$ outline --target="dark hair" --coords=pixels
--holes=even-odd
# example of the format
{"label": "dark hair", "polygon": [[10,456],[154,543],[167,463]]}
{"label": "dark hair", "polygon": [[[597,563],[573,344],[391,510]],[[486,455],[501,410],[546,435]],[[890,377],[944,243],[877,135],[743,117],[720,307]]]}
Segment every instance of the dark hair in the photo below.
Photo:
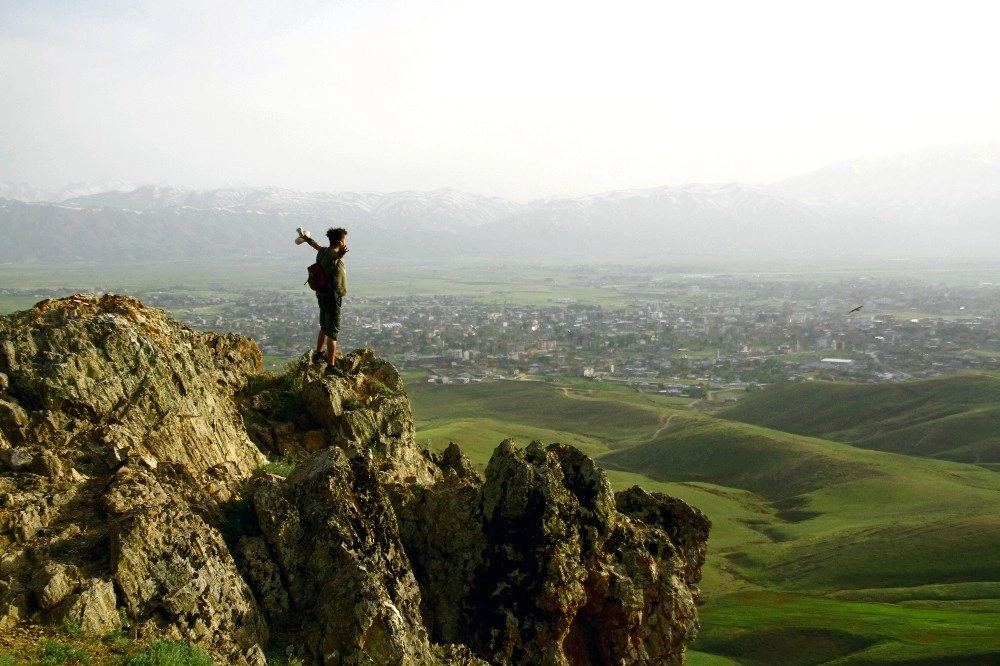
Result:
{"label": "dark hair", "polygon": [[346,229],[337,227],[339,228],[330,228],[326,233],[326,235],[332,245],[337,245],[347,234]]}

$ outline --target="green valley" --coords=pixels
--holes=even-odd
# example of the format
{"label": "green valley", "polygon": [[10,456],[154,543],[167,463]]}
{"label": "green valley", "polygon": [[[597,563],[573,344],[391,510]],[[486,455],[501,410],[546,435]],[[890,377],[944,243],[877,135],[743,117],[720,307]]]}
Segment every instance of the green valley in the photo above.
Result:
{"label": "green valley", "polygon": [[[511,437],[524,446],[533,439],[571,443],[597,458],[618,490],[634,484],[679,497],[704,511],[713,523],[703,581],[702,632],[689,655],[689,664],[981,664],[1000,660],[1000,568],[995,561],[1000,539],[1000,475],[984,466],[923,456],[913,440],[938,441],[935,451],[984,451],[998,431],[989,415],[998,377],[986,373],[946,376],[920,382],[876,386],[827,382],[788,382],[745,396],[736,406],[709,415],[686,402],[648,393],[588,389],[551,382],[509,381],[457,386],[411,381],[408,387],[421,443],[437,450],[453,440],[481,467],[502,438]],[[947,426],[976,421],[978,427]]]}

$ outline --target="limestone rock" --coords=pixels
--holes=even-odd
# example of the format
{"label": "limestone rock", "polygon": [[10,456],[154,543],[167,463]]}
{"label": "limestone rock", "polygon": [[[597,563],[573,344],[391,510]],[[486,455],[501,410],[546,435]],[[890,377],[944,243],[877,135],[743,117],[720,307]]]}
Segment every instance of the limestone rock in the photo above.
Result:
{"label": "limestone rock", "polygon": [[488,544],[472,595],[485,601],[471,620],[476,651],[496,663],[601,664],[682,664],[685,646],[695,637],[698,625],[693,596],[680,574],[684,567],[666,533],[626,518],[613,510],[614,499],[605,474],[570,446],[530,444],[523,452],[507,441],[498,448],[488,466],[483,494],[483,508]]}
{"label": "limestone rock", "polygon": [[321,664],[430,664],[431,650],[420,612],[420,592],[398,536],[397,524],[390,501],[376,478],[377,470],[372,459],[361,455],[350,460],[341,449],[327,448],[300,464],[286,480],[262,479],[253,492],[253,504],[261,529],[281,569],[282,579],[287,581],[289,596],[310,656]]}
{"label": "limestone rock", "polygon": [[0,547],[12,544],[27,544],[42,530],[50,525],[56,512],[50,498],[52,491],[51,483],[29,472],[15,477],[0,477]]}
{"label": "limestone rock", "polygon": [[451,444],[444,454],[428,456],[441,468],[442,478],[432,485],[402,484],[388,486],[395,506],[402,539],[422,591],[424,622],[431,632],[432,641],[448,644],[465,642],[468,622],[466,615],[468,604],[479,605],[470,597],[486,546],[481,496],[483,480],[457,446]]}
{"label": "limestone rock", "polygon": [[683,573],[685,581],[697,597],[698,593],[697,586],[701,579],[701,570],[707,554],[707,544],[711,523],[702,512],[680,500],[658,493],[648,493],[638,486],[615,494],[616,507],[620,512],[646,524],[663,530],[677,548],[684,565]]}
{"label": "limestone rock", "polygon": [[436,469],[423,455],[416,443],[412,413],[401,378],[392,365],[377,357],[369,349],[358,349],[338,360],[338,367],[346,370],[343,376],[325,376],[318,367],[307,373],[302,391],[303,409],[329,433],[331,443],[353,455],[370,453],[379,460],[380,479],[384,482],[403,482],[432,483],[436,476]]}
{"label": "limestone rock", "polygon": [[0,407],[0,424],[11,443],[40,442],[69,447],[69,440],[99,442],[109,439],[109,428],[119,432],[113,441],[123,441],[139,453],[181,462],[198,471],[229,461],[245,476],[262,462],[258,451],[249,444],[231,396],[244,385],[246,376],[260,367],[261,353],[252,341],[238,336],[198,333],[131,298],[109,294],[101,296],[80,294],[66,298],[42,301],[34,309],[0,319],[0,372],[9,378],[4,401],[17,406]]}
{"label": "limestone rock", "polygon": [[292,608],[288,593],[282,580],[282,572],[274,560],[267,542],[261,537],[252,537],[244,535],[239,540],[233,552],[239,568],[253,588],[271,627],[284,631],[293,625]]}
{"label": "limestone rock", "polygon": [[52,608],[64,600],[74,592],[79,583],[79,573],[75,567],[57,563],[51,562],[45,565],[34,574],[32,581],[35,595],[40,607],[46,610]]}
{"label": "limestone rock", "polygon": [[259,610],[216,527],[220,507],[265,459],[248,438],[234,398],[260,366],[261,354],[252,340],[238,336],[197,333],[128,297],[80,295],[42,302],[30,311],[0,318],[0,372],[4,376],[0,410],[0,623],[71,621],[98,635],[120,626],[122,612],[150,635],[194,640],[228,663],[263,662],[261,647],[268,635]]}
{"label": "limestone rock", "polygon": [[85,632],[95,635],[103,635],[111,631],[121,628],[121,618],[117,606],[117,599],[112,581],[100,579],[89,579],[82,582],[80,593],[72,596],[57,617],[64,623],[68,622],[76,624]]}
{"label": "limestone rock", "polygon": [[[115,586],[121,596],[120,602],[131,618],[173,638],[208,645],[220,652],[243,651],[267,641],[268,632],[260,610],[220,534],[191,509],[190,505],[177,499],[177,493],[161,487],[154,471],[144,470],[125,475],[124,470],[117,474],[109,494],[144,499],[130,503],[132,508],[114,521],[111,537],[111,564]],[[122,505],[121,501],[108,503],[117,507]]]}
{"label": "limestone rock", "polygon": [[696,510],[665,496],[650,498],[649,505],[686,519],[669,528],[665,521],[648,525],[618,511],[614,495],[603,471],[578,450],[557,443],[546,447],[535,441],[524,450],[505,440],[494,453],[483,480],[455,446],[431,458],[441,470],[441,479],[429,486],[395,486],[393,492],[403,540],[422,590],[425,621],[435,642],[466,644],[489,663],[604,664],[680,664],[698,628],[693,581],[699,574],[708,523]]}

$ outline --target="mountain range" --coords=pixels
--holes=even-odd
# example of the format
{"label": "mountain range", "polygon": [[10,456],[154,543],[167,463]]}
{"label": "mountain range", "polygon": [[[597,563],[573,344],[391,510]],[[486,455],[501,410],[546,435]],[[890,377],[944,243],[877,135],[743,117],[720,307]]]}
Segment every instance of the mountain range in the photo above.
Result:
{"label": "mountain range", "polygon": [[352,247],[381,262],[439,262],[460,257],[472,259],[668,261],[672,259],[753,259],[932,258],[964,259],[987,256],[1000,239],[1000,142],[928,148],[839,163],[769,184],[694,184],[608,192],[580,197],[539,199],[525,203],[445,189],[425,192],[307,192],[271,187],[200,190],[162,185],[78,184],[47,195],[28,185],[0,183],[0,229],[7,241],[0,250],[0,262],[84,262],[211,261],[248,256],[282,258],[302,255],[291,242],[296,226],[311,229],[317,236],[329,225],[349,228]]}

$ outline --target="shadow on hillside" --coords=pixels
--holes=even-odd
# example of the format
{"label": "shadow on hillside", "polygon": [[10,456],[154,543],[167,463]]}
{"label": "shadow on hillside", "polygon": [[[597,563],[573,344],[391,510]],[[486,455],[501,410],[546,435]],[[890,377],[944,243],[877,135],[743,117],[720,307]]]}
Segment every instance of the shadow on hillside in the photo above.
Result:
{"label": "shadow on hillside", "polygon": [[737,659],[739,663],[749,666],[802,666],[820,664],[847,656],[877,644],[879,639],[834,630],[792,627],[750,632],[725,638],[714,636],[709,632],[698,639],[691,649]]}

